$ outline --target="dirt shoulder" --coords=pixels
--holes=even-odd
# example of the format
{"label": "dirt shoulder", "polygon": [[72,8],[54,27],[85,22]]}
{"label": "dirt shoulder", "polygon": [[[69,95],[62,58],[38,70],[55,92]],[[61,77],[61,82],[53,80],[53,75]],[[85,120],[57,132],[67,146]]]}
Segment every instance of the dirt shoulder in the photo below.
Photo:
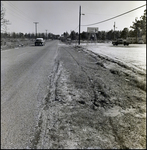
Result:
{"label": "dirt shoulder", "polygon": [[80,148],[107,149],[123,149],[146,148],[146,75],[144,72],[140,72],[121,63],[110,59],[107,57],[103,57],[78,46],[59,46],[58,55],[56,59],[56,64],[50,77],[50,89],[48,94],[42,103],[40,115],[34,138],[31,139],[30,148]]}

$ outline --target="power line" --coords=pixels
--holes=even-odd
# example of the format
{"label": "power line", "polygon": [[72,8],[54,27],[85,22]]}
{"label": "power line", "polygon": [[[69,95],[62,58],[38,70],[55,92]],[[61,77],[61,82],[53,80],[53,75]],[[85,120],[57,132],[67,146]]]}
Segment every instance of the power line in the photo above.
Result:
{"label": "power line", "polygon": [[[10,2],[5,2],[11,6],[11,8],[10,6],[8,10],[14,11],[12,12],[16,14],[14,15],[18,15],[18,16],[22,21],[24,19],[28,22],[31,23],[34,19],[29,16],[21,10],[19,9],[17,8],[19,7],[17,7],[13,4]],[[44,28],[44,25],[43,27],[41,23],[40,25]],[[22,16],[24,17],[21,17]],[[26,20],[26,19],[27,19],[28,20]],[[22,19],[22,18],[23,18],[23,19]]]}
{"label": "power line", "polygon": [[31,18],[29,17],[31,16],[29,16],[24,12],[20,9],[10,2],[9,3],[15,10],[28,19],[30,19],[30,21],[34,20]]}
{"label": "power line", "polygon": [[78,29],[77,28],[80,26],[78,25],[74,30],[74,31]]}
{"label": "power line", "polygon": [[145,6],[147,4],[143,5],[134,9],[124,13],[116,16],[109,19],[106,19],[106,20],[95,23],[86,25],[81,25],[84,26],[90,26],[102,23],[113,19],[121,16],[131,12],[135,10]]}
{"label": "power line", "polygon": [[[9,5],[11,5],[12,7],[10,7],[8,8],[5,6],[9,10],[14,13],[14,15],[17,15],[17,17],[20,17],[20,19],[24,21],[23,19],[24,19],[30,23],[33,21],[29,21],[28,18],[26,17],[26,18],[24,18],[26,16],[23,15],[17,11],[16,8],[13,7],[12,5],[9,3]],[[26,18],[28,19],[26,20]],[[13,7],[13,8],[12,7]],[[12,15],[12,14],[11,14]],[[22,17],[23,16],[23,17]]]}
{"label": "power line", "polygon": [[[25,19],[21,17],[20,14],[16,14],[18,13],[13,10],[9,9],[11,11],[12,11],[13,14],[10,15],[14,16],[15,21],[17,18],[17,17],[21,19],[23,22],[24,20],[22,19]],[[30,24],[30,21],[29,20],[25,20],[28,21]],[[10,19],[10,21],[11,21],[11,20]]]}

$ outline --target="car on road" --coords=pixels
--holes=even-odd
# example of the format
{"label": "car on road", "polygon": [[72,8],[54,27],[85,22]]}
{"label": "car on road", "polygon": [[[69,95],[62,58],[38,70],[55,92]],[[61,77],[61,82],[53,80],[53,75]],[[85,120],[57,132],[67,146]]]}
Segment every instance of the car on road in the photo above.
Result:
{"label": "car on road", "polygon": [[35,46],[41,46],[45,45],[45,40],[42,38],[37,38],[35,41]]}
{"label": "car on road", "polygon": [[123,44],[124,46],[127,45],[128,47],[129,43],[127,40],[122,39],[118,39],[114,41],[112,41],[112,44],[117,46],[119,44]]}

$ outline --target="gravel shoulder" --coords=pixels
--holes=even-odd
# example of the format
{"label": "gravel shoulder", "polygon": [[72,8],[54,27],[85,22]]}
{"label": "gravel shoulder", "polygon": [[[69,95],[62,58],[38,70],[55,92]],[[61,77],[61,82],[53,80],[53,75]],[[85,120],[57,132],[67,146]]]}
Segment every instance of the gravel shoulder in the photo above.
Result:
{"label": "gravel shoulder", "polygon": [[146,148],[146,73],[134,69],[122,63],[106,57],[94,53],[82,47],[78,46],[60,45],[58,48],[58,54],[56,58],[52,73],[49,77],[50,79],[49,91],[40,106],[40,111],[38,119],[38,123],[35,129],[35,134],[31,138],[29,147],[33,149],[66,148],[103,149],[135,149]]}

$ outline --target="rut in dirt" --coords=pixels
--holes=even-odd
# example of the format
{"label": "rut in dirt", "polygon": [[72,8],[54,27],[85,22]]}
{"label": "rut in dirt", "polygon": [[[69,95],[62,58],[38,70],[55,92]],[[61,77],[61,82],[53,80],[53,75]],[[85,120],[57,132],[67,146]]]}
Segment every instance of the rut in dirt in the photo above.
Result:
{"label": "rut in dirt", "polygon": [[[143,124],[138,124],[134,127],[133,125],[137,119],[131,114],[124,113],[122,116],[112,116],[108,113],[112,108],[116,108],[118,107],[123,110],[128,109],[131,107],[136,108],[137,114],[139,106],[144,98],[143,96],[144,92],[138,87],[133,85],[134,83],[130,84],[125,78],[131,81],[132,77],[119,70],[107,68],[106,64],[113,63],[117,63],[108,60],[108,59],[89,54],[81,48],[70,47],[60,47],[55,62],[52,73],[49,77],[50,81],[49,90],[43,101],[38,121],[38,125],[36,127],[34,137],[30,144],[32,149],[43,148],[86,148],[90,147],[97,148],[95,147],[104,148],[133,148],[134,135],[132,131],[130,134],[130,127],[134,130],[142,133],[141,129],[138,131],[138,126]],[[130,144],[129,146],[124,136],[128,137],[130,135]],[[140,139],[141,142],[138,145],[144,140],[144,134]],[[136,90],[135,94],[131,91]],[[105,112],[110,115],[105,115]]]}
{"label": "rut in dirt", "polygon": [[[43,100],[42,99],[42,103],[40,107],[40,111],[39,111],[37,124],[35,128],[33,138],[32,136],[29,142],[29,146],[28,147],[32,149],[37,149],[38,147],[39,142],[43,141],[43,139],[41,138],[43,138],[41,134],[46,132],[47,123],[48,119],[47,119],[48,117],[46,113],[46,111],[50,111],[50,109],[53,105],[54,107],[54,102],[57,101],[58,101],[57,91],[57,87],[58,79],[60,78],[61,72],[60,65],[59,61],[56,61],[55,59],[55,65],[53,67],[52,72],[49,76],[50,83],[49,88],[49,90],[47,94]],[[52,120],[53,121],[54,121],[53,117]],[[52,124],[51,126],[53,126]]]}
{"label": "rut in dirt", "polygon": [[[82,85],[81,85],[84,89],[87,86],[89,87],[87,89],[91,91],[91,95],[90,93],[91,99],[92,104],[93,102],[94,107],[105,107],[109,102],[110,97],[108,92],[107,92],[108,90],[105,84],[102,80],[100,76],[100,78],[96,78],[96,79],[93,77],[91,75],[88,71],[89,67],[82,63],[81,64],[79,60],[75,58],[74,54],[71,53],[73,52],[65,49],[67,48],[62,48],[67,54],[68,52],[69,57],[71,57],[72,58],[74,62],[72,62],[78,66],[76,67],[74,65],[75,70],[74,70],[76,73],[76,68],[79,68],[78,72],[77,70],[77,75],[78,73],[79,71],[80,73],[79,77],[78,74],[77,77],[75,80],[79,79],[77,80],[79,81],[75,81],[75,84],[79,84],[77,82],[81,83],[82,84],[85,84],[85,87]],[[100,69],[105,69],[105,68],[102,62],[97,60],[95,57],[93,61],[95,63],[93,64],[100,67]],[[77,51],[80,52],[80,50]],[[84,82],[83,79],[82,78],[84,78]],[[94,69],[96,69],[95,67]],[[82,83],[81,82],[82,81],[83,81]]]}

